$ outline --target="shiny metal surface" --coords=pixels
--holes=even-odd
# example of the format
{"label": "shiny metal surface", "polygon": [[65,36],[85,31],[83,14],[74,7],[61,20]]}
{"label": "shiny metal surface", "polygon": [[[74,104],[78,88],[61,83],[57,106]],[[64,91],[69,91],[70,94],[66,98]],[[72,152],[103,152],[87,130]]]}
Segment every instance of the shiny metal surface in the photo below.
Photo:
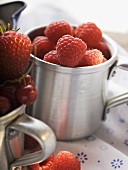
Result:
{"label": "shiny metal surface", "polygon": [[[38,97],[35,103],[27,109],[27,113],[45,122],[52,128],[56,135],[58,140],[72,140],[82,138],[91,134],[95,132],[99,128],[103,118],[105,117],[104,113],[107,102],[106,94],[107,92],[107,82],[109,81],[108,77],[111,77],[111,72],[116,66],[118,62],[117,49],[115,42],[107,36],[103,34],[103,41],[107,44],[110,49],[112,56],[108,61],[99,65],[92,66],[86,67],[73,68],[63,67],[43,61],[35,57],[35,64],[34,68],[31,73],[34,79],[35,84],[38,91]],[[30,29],[26,34],[32,39],[38,35],[43,35],[42,31],[44,27]]]}
{"label": "shiny metal surface", "polygon": [[12,28],[15,29],[17,29],[17,21],[21,13],[26,7],[26,3],[22,0],[0,0],[0,20],[3,20],[6,24],[10,23]]}
{"label": "shiny metal surface", "polygon": [[[32,164],[43,160],[47,158],[54,151],[56,144],[56,139],[54,134],[52,130],[44,123],[40,121],[25,114],[25,105],[22,105],[22,106],[16,109],[8,114],[4,116],[0,117],[0,165],[0,169],[3,170],[13,170],[17,168],[23,169],[22,168],[22,166]],[[24,153],[24,133],[29,135],[33,137],[39,143],[40,147],[42,150],[39,152],[34,152],[33,154],[23,155]]]}

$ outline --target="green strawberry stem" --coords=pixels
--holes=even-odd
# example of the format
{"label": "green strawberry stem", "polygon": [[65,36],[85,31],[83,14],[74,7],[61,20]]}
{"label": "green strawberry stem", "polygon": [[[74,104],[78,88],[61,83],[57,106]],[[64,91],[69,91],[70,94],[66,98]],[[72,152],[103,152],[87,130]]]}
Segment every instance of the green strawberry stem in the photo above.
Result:
{"label": "green strawberry stem", "polygon": [[[6,28],[4,25],[0,24],[0,36],[5,32],[11,30],[11,27],[10,23],[8,23]],[[17,31],[21,28],[19,28],[15,30],[13,30],[11,31],[19,32]]]}
{"label": "green strawberry stem", "polygon": [[4,33],[3,28],[4,28],[0,23],[0,36]]}
{"label": "green strawberry stem", "polygon": [[9,22],[7,25],[6,31],[7,31],[11,30],[11,26]]}

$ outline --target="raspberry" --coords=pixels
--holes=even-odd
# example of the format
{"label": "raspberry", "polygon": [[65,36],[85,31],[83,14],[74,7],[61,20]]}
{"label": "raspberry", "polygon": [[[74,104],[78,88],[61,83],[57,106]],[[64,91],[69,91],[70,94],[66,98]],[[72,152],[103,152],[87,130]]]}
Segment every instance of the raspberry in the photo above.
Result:
{"label": "raspberry", "polygon": [[104,56],[102,62],[103,63],[107,61],[107,60]]}
{"label": "raspberry", "polygon": [[75,31],[74,27],[71,27],[71,35],[75,37]]}
{"label": "raspberry", "polygon": [[80,61],[78,65],[79,66],[90,66],[100,64],[103,62],[103,57],[102,52],[97,49],[93,49],[91,50],[87,50],[84,56]]}
{"label": "raspberry", "polygon": [[44,31],[45,37],[46,35],[49,39],[51,41],[55,43],[57,43],[58,39],[62,37],[62,36],[67,34],[72,35],[72,28],[69,24],[68,22],[61,20],[63,21],[55,21],[48,25]]}
{"label": "raspberry", "polygon": [[38,163],[36,164],[30,165],[26,168],[28,168],[28,170],[50,170],[53,164],[54,159],[54,155],[52,153],[46,160],[41,162],[42,163]]}
{"label": "raspberry", "polygon": [[87,23],[82,24],[78,26],[75,30],[75,36],[81,39],[86,43],[87,43],[88,48],[89,47],[93,47],[97,44],[102,40],[102,33],[100,29],[96,26],[97,25],[91,22],[87,22]]}
{"label": "raspberry", "polygon": [[55,64],[59,64],[58,65],[60,64],[58,58],[57,51],[55,50],[53,50],[51,51],[46,54],[45,53],[44,60],[45,61]]}
{"label": "raspberry", "polygon": [[107,60],[111,58],[111,54],[109,49],[107,45],[103,42],[98,43],[95,47],[96,48],[102,52],[104,56]]}
{"label": "raspberry", "polygon": [[[55,44],[54,44],[51,42],[50,42],[48,38],[44,36],[39,36],[35,38],[32,43],[33,44],[33,48],[35,45],[37,49],[36,54],[36,56],[41,59],[43,59],[45,54],[54,49],[55,48]],[[33,49],[33,55],[34,53],[34,48]]]}
{"label": "raspberry", "polygon": [[74,38],[73,36],[69,35],[65,35],[59,39],[57,43],[56,48],[58,56],[59,61],[61,65],[69,67],[75,67],[83,57],[87,48],[86,44],[80,39],[78,38]]}
{"label": "raspberry", "polygon": [[67,151],[60,151],[57,155],[55,159],[52,168],[51,166],[51,170],[80,170],[80,163],[71,152]]}

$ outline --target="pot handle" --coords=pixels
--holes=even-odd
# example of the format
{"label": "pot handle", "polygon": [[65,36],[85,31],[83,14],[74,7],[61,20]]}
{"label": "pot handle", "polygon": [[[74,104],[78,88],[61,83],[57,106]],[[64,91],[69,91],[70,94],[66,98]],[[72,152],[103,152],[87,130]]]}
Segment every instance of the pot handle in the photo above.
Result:
{"label": "pot handle", "polygon": [[[26,134],[32,137],[39,143],[41,150],[33,153],[28,154],[16,159],[11,165],[11,170],[15,170],[16,168],[20,168],[21,166],[25,166],[36,163],[42,161],[46,159],[54,152],[56,145],[56,138],[54,134],[54,133],[51,128],[41,121],[28,115],[24,113],[25,114],[22,114],[12,123],[7,127],[7,133],[8,133],[10,129],[15,130],[17,130]],[[15,159],[15,155],[13,152],[12,154]],[[9,147],[9,143],[8,141],[8,145]]]}
{"label": "pot handle", "polygon": [[[110,109],[117,106],[121,105],[127,102],[128,102],[128,92],[123,94],[122,94],[112,98],[107,101],[105,106],[103,116],[103,120],[106,120],[106,114],[109,113]],[[128,71],[128,58],[127,60],[126,56],[124,56],[118,55],[118,59],[117,60],[110,71],[108,79],[110,79],[110,78],[115,76],[116,70],[117,68],[122,69]]]}

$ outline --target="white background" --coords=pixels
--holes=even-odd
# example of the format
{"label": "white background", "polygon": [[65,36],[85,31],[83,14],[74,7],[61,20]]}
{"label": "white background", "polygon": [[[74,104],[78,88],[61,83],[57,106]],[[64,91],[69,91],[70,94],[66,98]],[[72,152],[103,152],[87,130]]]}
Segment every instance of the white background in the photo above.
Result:
{"label": "white background", "polygon": [[[82,23],[88,21],[92,21],[96,23],[103,31],[117,32],[122,33],[128,33],[128,0],[20,0],[18,1],[23,1],[27,3],[28,7],[24,10],[20,18],[19,25],[22,29],[24,25],[25,30],[37,25],[43,24],[47,24],[47,23],[52,21],[54,19],[52,18],[59,19],[66,19],[70,21],[70,17],[74,18],[76,23],[77,24]],[[0,0],[0,4],[13,1],[17,1],[15,0]],[[61,14],[60,11],[63,10]]]}
{"label": "white background", "polygon": [[97,23],[103,30],[108,31],[113,31],[127,33],[128,31],[128,1],[126,0],[80,0],[76,1],[72,0],[59,0],[64,4],[65,8],[66,8],[72,12],[72,14],[82,22],[87,21],[93,21]]}

